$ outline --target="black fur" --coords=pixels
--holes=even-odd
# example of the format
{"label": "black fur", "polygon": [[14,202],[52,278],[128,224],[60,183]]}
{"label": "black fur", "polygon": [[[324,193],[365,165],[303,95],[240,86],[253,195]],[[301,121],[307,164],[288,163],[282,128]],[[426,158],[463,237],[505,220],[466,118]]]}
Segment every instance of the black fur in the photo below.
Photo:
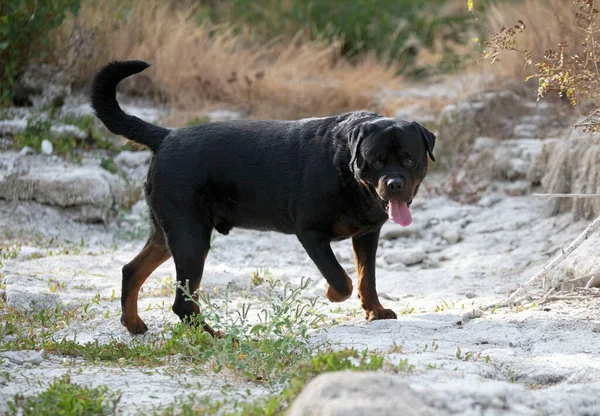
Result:
{"label": "black fur", "polygon": [[[112,62],[99,72],[93,83],[92,104],[96,114],[110,131],[146,145],[154,152],[146,183],[146,196],[153,224],[153,233],[144,251],[123,269],[123,322],[131,332],[145,332],[146,328],[133,305],[139,287],[154,267],[162,262],[165,249],[174,256],[178,283],[188,282],[192,291],[199,286],[205,257],[209,251],[211,230],[226,234],[235,227],[295,234],[330,285],[327,296],[331,301],[342,301],[351,295],[352,283],[329,247],[332,240],[352,237],[358,265],[364,269],[364,285],[359,284],[359,295],[370,320],[396,317],[391,311],[383,309],[376,298],[374,261],[379,230],[387,218],[385,207],[390,197],[410,203],[427,170],[427,153],[433,158],[434,135],[419,124],[404,122],[361,111],[331,117],[286,121],[231,121],[206,124],[175,130],[158,127],[123,113],[116,100],[116,87],[119,81],[148,67],[146,63],[139,61]],[[381,180],[392,177],[405,178],[407,192],[389,196],[380,189]],[[173,309],[183,319],[197,312],[178,290]],[[387,160],[381,171],[370,166],[374,154]],[[414,168],[407,168],[404,161],[408,154],[415,159]]]}

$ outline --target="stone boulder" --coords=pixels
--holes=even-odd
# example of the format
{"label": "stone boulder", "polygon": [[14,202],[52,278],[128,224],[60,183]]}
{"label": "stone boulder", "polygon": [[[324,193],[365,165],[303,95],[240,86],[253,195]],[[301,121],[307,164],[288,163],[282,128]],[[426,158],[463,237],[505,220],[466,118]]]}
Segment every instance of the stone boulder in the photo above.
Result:
{"label": "stone boulder", "polygon": [[[600,194],[600,137],[576,132],[568,138],[545,141],[540,153],[528,172],[528,178],[532,183],[541,185],[541,193]],[[590,219],[600,215],[600,197],[591,197],[587,198],[556,198],[549,200],[549,213],[553,215],[563,212],[572,212],[575,219],[584,218]]]}
{"label": "stone boulder", "polygon": [[499,91],[487,91],[475,94],[464,101],[446,106],[440,113],[438,135],[440,139],[437,152],[441,163],[450,167],[465,161],[471,152],[474,140],[479,137],[489,137],[502,140],[513,139],[541,139],[561,131],[569,125],[569,118],[563,115],[556,116],[561,109],[560,104],[553,104],[546,101],[542,102],[532,102],[530,98],[518,94],[510,89]]}
{"label": "stone boulder", "polygon": [[445,415],[444,411],[436,410],[435,412],[422,401],[406,382],[396,376],[375,372],[358,372],[345,371],[321,374],[307,385],[288,411],[288,416],[310,416],[314,415],[329,416],[363,416],[374,415],[383,416],[387,415],[394,416],[398,415],[409,416]]}
{"label": "stone boulder", "polygon": [[541,153],[544,141],[537,139],[518,139],[498,140],[488,137],[478,137],[473,142],[472,149],[464,166],[467,176],[471,178],[490,180],[497,180],[516,181],[526,179],[530,170]]}
{"label": "stone boulder", "polygon": [[38,202],[76,210],[79,212],[79,219],[85,222],[105,222],[111,209],[126,202],[127,190],[125,183],[121,178],[107,171],[96,165],[86,165],[82,166],[66,163],[58,163],[49,158],[41,156],[13,156],[12,163],[0,163],[0,198],[8,200],[33,200]]}

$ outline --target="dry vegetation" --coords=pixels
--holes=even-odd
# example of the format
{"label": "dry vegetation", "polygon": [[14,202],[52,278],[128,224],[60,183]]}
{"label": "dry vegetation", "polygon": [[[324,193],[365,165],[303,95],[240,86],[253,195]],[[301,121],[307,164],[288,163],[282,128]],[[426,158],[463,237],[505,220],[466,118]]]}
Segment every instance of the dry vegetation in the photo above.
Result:
{"label": "dry vegetation", "polygon": [[[484,58],[490,58],[502,76],[514,78],[528,77],[538,80],[538,97],[544,97],[550,93],[566,98],[573,107],[578,106],[586,116],[584,120],[578,123],[572,135],[563,141],[546,143],[542,156],[538,160],[531,179],[541,185],[545,192],[571,194],[598,194],[600,184],[600,144],[597,138],[591,135],[581,134],[581,130],[594,133],[600,130],[600,72],[598,64],[600,57],[600,38],[597,26],[599,13],[594,0],[559,1],[528,0],[518,7],[499,6],[490,8],[488,19],[495,29],[485,43]],[[576,218],[600,215],[600,205],[597,198],[578,198],[574,199],[555,199],[551,204],[552,213],[571,210]]]}
{"label": "dry vegetation", "polygon": [[[516,24],[520,19],[525,23],[526,29],[517,37],[518,49],[529,51],[539,56],[543,56],[546,51],[557,47],[558,43],[565,42],[572,46],[572,52],[581,52],[580,46],[585,36],[577,26],[572,0],[525,0],[521,2],[507,2],[492,4],[486,12],[486,18],[488,22],[490,33],[499,32],[502,26]],[[521,80],[533,73],[531,67],[525,67],[522,54],[516,54],[505,53],[491,67],[495,74],[503,78],[513,78]]]}
{"label": "dry vegetation", "polygon": [[196,109],[222,103],[245,110],[254,118],[292,118],[333,114],[360,108],[373,108],[372,100],[375,92],[383,85],[393,86],[399,83],[395,68],[372,56],[365,56],[351,64],[341,54],[341,42],[309,41],[300,33],[291,40],[275,40],[264,45],[249,29],[204,23],[198,25],[195,16],[196,10],[192,2],[179,3],[154,0],[132,0],[132,9],[126,10],[117,0],[106,0],[102,2],[84,2],[77,18],[73,18],[62,25],[59,35],[60,50],[65,51],[66,65],[77,80],[85,83],[100,66],[113,59],[142,59],[154,64],[148,73],[157,89],[166,92],[172,104],[179,108]]}

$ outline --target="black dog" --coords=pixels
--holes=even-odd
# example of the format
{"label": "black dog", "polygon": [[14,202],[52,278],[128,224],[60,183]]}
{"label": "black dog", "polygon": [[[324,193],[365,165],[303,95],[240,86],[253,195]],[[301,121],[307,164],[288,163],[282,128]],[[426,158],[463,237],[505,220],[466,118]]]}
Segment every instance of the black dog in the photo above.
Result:
{"label": "black dog", "polygon": [[[412,221],[409,207],[427,171],[428,163],[427,154],[433,161],[434,135],[417,122],[407,122],[362,111],[330,117],[287,121],[236,121],[211,123],[175,130],[155,126],[123,112],[116,101],[116,86],[122,80],[145,69],[150,65],[140,61],[111,62],[96,75],[92,89],[92,105],[97,116],[111,132],[148,146],[154,154],[147,177],[145,190],[153,228],[145,248],[128,264],[123,267],[122,288],[122,322],[131,333],[144,333],[148,329],[137,313],[137,299],[139,290],[152,271],[173,255],[178,282],[194,292],[199,288],[212,230],[225,234],[235,227],[295,234],[330,285],[325,295],[331,302],[341,302],[352,296],[352,281],[337,261],[330,246],[330,241],[351,237],[356,267],[359,297],[369,320],[396,318],[396,313],[380,305],[375,284],[375,263],[380,229],[388,217],[405,227]],[[183,320],[199,312],[197,305],[185,299],[178,288],[172,310]],[[204,324],[205,330],[215,335],[209,324]]]}

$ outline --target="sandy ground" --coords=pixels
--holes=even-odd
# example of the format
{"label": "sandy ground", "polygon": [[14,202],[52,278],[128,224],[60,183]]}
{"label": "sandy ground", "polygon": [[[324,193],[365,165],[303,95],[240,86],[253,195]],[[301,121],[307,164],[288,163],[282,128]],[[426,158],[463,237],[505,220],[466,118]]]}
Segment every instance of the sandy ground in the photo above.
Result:
{"label": "sandy ground", "polygon": [[[600,326],[600,311],[597,300],[557,301],[519,311],[506,308],[478,313],[479,308],[499,301],[536,271],[586,227],[587,221],[573,222],[569,215],[546,217],[543,203],[529,196],[508,197],[499,183],[476,204],[466,205],[422,190],[412,208],[414,223],[405,229],[391,222],[384,227],[378,254],[378,289],[384,305],[397,311],[399,320],[366,323],[356,295],[339,306],[328,304],[323,296],[327,285],[294,236],[234,229],[229,236],[217,236],[210,251],[202,284],[205,290],[222,289],[233,280],[234,292],[249,289],[252,271],[267,267],[272,274],[297,284],[304,275],[315,281],[306,289],[305,296],[320,296],[320,309],[337,322],[313,334],[314,343],[329,342],[335,348],[351,347],[382,351],[392,363],[407,359],[414,371],[400,374],[434,408],[453,414],[600,414],[600,345],[597,341]],[[140,204],[118,225],[87,225],[74,222],[53,208],[32,203],[11,204],[0,200],[0,228],[11,233],[38,234],[44,242],[54,236],[81,246],[80,252],[50,256],[48,246],[29,244],[15,260],[8,261],[2,270],[7,296],[17,296],[32,304],[84,304],[100,292],[103,299],[95,306],[99,318],[74,323],[55,332],[57,337],[68,336],[82,342],[115,338],[127,341],[133,339],[119,323],[120,268],[144,246],[144,209]],[[104,384],[123,393],[118,409],[124,414],[134,414],[170,404],[177,397],[194,392],[199,395],[244,397],[248,388],[254,397],[268,393],[266,389],[227,373],[215,374],[166,366],[153,369],[101,366],[47,354],[39,366],[18,366],[5,360],[0,368],[0,414],[16,393],[31,394],[42,389],[51,378],[70,371],[73,381],[95,385]],[[159,337],[164,323],[176,321],[168,288],[176,270],[169,260],[148,279],[140,300],[140,314],[150,328],[145,338]],[[350,240],[333,244],[335,253],[354,279]],[[51,294],[48,283],[49,278],[65,286]],[[425,180],[431,187],[444,179],[432,174]],[[420,259],[416,265],[404,265]]]}

